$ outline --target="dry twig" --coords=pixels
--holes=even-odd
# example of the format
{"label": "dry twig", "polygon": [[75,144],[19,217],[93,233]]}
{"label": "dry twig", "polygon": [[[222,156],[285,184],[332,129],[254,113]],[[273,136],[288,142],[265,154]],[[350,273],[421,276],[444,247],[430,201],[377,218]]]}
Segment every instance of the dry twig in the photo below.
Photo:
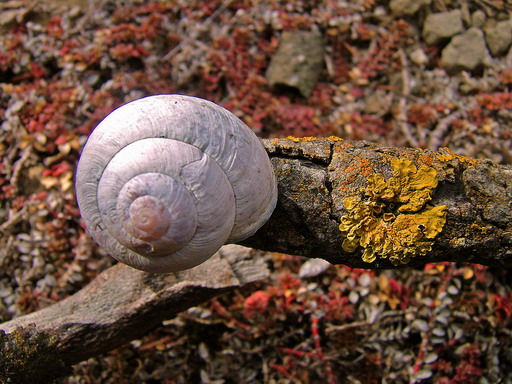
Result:
{"label": "dry twig", "polygon": [[402,76],[402,92],[397,108],[397,113],[395,117],[401,131],[404,135],[408,144],[414,147],[418,147],[419,145],[418,141],[413,136],[410,131],[409,125],[407,121],[407,100],[410,94],[408,66],[407,58],[405,53],[401,48],[398,52],[402,68],[401,74]]}
{"label": "dry twig", "polygon": [[114,348],[142,335],[173,315],[223,292],[266,278],[269,274],[261,258],[256,257],[254,251],[238,246],[226,246],[207,262],[193,269],[175,274],[156,275],[147,273],[119,264],[106,270],[82,290],[60,302],[37,312],[0,324],[0,383],[48,383],[51,378],[66,374],[70,365]]}

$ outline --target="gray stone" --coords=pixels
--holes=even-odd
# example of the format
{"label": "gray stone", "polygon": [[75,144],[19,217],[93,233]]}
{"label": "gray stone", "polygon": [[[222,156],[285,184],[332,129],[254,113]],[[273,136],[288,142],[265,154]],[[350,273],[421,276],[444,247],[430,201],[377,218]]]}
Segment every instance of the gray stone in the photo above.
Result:
{"label": "gray stone", "polygon": [[429,5],[431,2],[431,0],[391,0],[390,4],[390,8],[394,16],[410,16],[414,14],[423,6]]}
{"label": "gray stone", "polygon": [[392,104],[393,95],[383,90],[378,90],[368,95],[365,99],[365,112],[369,114],[374,114],[380,116],[384,115],[389,112]]}
{"label": "gray stone", "polygon": [[478,10],[474,12],[471,17],[471,23],[473,27],[481,27],[484,25],[486,18],[486,17],[485,13],[481,10]]}
{"label": "gray stone", "polygon": [[464,26],[470,27],[474,25],[471,24],[471,18],[472,16],[467,3],[463,2],[460,7],[461,13],[461,18],[463,22]]}
{"label": "gray stone", "polygon": [[435,44],[450,38],[463,31],[463,24],[460,10],[454,10],[452,11],[439,13],[429,14],[424,22],[422,35],[427,44]]}
{"label": "gray stone", "polygon": [[316,31],[297,31],[293,32],[283,32],[277,51],[273,56],[266,72],[266,77],[270,86],[281,85],[297,89],[303,96],[308,97],[316,84],[323,65],[324,57],[324,51],[322,37],[320,33]]}
{"label": "gray stone", "polygon": [[453,37],[449,44],[443,49],[442,54],[441,65],[448,70],[472,70],[485,63],[486,60],[489,54],[486,47],[483,33],[480,29],[474,28],[470,28],[469,30],[462,34]]}
{"label": "gray stone", "polygon": [[506,20],[497,23],[493,26],[485,28],[485,35],[487,43],[492,55],[496,56],[505,53],[512,43],[512,20]]}
{"label": "gray stone", "polygon": [[505,65],[508,66],[512,66],[512,47],[511,47],[508,52],[505,58]]}
{"label": "gray stone", "polygon": [[428,57],[425,53],[421,48],[417,48],[409,54],[409,56],[412,62],[418,65],[423,65],[427,63],[428,61]]}
{"label": "gray stone", "polygon": [[324,272],[331,266],[331,263],[323,259],[319,258],[313,258],[304,262],[299,271],[299,277],[303,279],[315,277],[322,274]]}

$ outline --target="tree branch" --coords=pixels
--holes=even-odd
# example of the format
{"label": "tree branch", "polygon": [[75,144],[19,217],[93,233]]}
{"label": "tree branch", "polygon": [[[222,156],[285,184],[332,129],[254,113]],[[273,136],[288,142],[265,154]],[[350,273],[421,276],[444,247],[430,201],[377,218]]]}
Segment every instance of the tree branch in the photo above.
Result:
{"label": "tree branch", "polygon": [[224,292],[268,277],[268,272],[262,257],[255,251],[234,245],[224,247],[205,263],[193,269],[174,274],[149,274],[118,263],[102,273],[82,290],[54,305],[28,315],[0,324],[0,383],[48,383],[51,378],[65,375],[71,365],[96,355],[106,352],[143,335],[163,321],[186,309]]}
{"label": "tree branch", "polygon": [[[264,139],[264,144],[271,157],[279,188],[278,205],[269,222],[244,244],[264,250],[324,258],[333,263],[366,268],[394,267],[387,258],[378,257],[370,263],[362,261],[363,246],[357,247],[354,252],[345,252],[342,247],[345,237],[338,228],[343,217],[349,215],[346,199],[351,198],[368,203],[369,195],[383,192],[369,190],[373,180],[400,181],[393,164],[398,160],[409,166],[407,173],[423,169],[423,176],[435,177],[435,184],[429,192],[427,201],[420,208],[445,206],[446,221],[431,242],[431,251],[408,254],[411,266],[437,261],[463,261],[509,267],[512,263],[512,168],[483,160],[475,160],[446,151],[436,152],[428,150],[405,148],[390,148],[364,142],[350,142],[335,138],[327,139]],[[107,351],[142,335],[166,319],[217,294],[269,276],[263,258],[254,251],[236,246],[225,246],[207,262],[193,269],[176,274],[159,275],[142,272],[123,265],[116,265],[101,274],[85,288],[63,301],[37,312],[0,324],[0,383],[48,382],[49,378],[64,374],[69,366],[91,356]],[[392,212],[386,212],[398,221],[402,202],[385,204],[377,199],[373,209],[382,205]],[[382,212],[372,212],[374,222],[382,219]],[[414,189],[412,183],[422,181],[402,178],[411,184],[402,187]],[[418,214],[418,209],[406,215]],[[415,230],[419,233],[420,223]]]}
{"label": "tree branch", "polygon": [[507,267],[512,266],[512,167],[499,165],[487,160],[477,160],[454,154],[447,150],[436,151],[407,148],[391,148],[365,142],[350,142],[337,139],[293,139],[269,139],[263,141],[270,156],[278,180],[279,194],[277,207],[268,223],[253,237],[242,244],[260,249],[313,257],[321,257],[335,264],[345,264],[352,267],[373,268],[386,268],[395,267],[387,259],[377,258],[372,264],[362,261],[362,246],[353,253],[343,252],[342,243],[345,238],[339,229],[342,215],[348,215],[343,203],[346,198],[354,196],[365,200],[364,190],[368,185],[368,178],[378,173],[388,180],[392,175],[391,159],[408,158],[419,168],[423,165],[436,169],[438,183],[428,204],[434,206],[446,205],[446,222],[441,231],[433,240],[432,250],[425,255],[411,255],[409,265],[418,266],[437,261],[461,261]]}

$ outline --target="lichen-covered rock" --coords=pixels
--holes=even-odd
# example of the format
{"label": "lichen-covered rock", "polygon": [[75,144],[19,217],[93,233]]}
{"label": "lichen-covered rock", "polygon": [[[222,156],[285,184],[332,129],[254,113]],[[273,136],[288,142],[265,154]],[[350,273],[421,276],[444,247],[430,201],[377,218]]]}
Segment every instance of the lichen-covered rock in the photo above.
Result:
{"label": "lichen-covered rock", "polygon": [[316,84],[323,65],[324,55],[323,41],[320,33],[316,31],[297,31],[293,32],[284,32],[281,37],[278,49],[272,58],[266,73],[267,80],[271,86],[282,85],[297,89],[303,96],[308,97]]}
{"label": "lichen-covered rock", "polygon": [[497,23],[493,26],[485,28],[485,36],[487,44],[492,55],[496,56],[505,53],[512,43],[512,20],[506,20]]}
{"label": "lichen-covered rock", "polygon": [[435,44],[440,42],[462,32],[463,30],[463,24],[460,10],[455,10],[447,12],[429,14],[424,22],[422,35],[427,44]]}
{"label": "lichen-covered rock", "polygon": [[390,8],[394,16],[410,16],[415,14],[423,6],[429,5],[431,2],[431,0],[391,0],[390,4]]}
{"label": "lichen-covered rock", "polygon": [[483,33],[480,29],[474,28],[470,28],[469,30],[462,34],[453,37],[449,44],[444,49],[442,53],[441,65],[446,69],[450,71],[455,70],[472,70],[484,64],[489,54],[486,47]]}

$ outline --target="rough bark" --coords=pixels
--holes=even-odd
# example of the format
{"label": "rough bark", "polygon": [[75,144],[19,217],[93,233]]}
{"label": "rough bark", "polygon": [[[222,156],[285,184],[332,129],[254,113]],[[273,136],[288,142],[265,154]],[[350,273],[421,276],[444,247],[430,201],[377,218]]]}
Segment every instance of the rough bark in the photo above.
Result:
{"label": "rough bark", "polygon": [[114,348],[143,335],[163,321],[186,309],[221,293],[266,278],[269,272],[256,251],[234,245],[224,247],[208,261],[194,269],[174,274],[149,274],[121,264],[116,265],[105,271],[82,290],[58,303],[37,312],[0,324],[0,383],[48,383],[52,378],[65,375],[71,365]]}
{"label": "rough bark", "polygon": [[338,139],[292,139],[269,139],[263,141],[272,161],[278,181],[279,193],[277,208],[269,221],[256,235],[244,242],[244,245],[266,250],[327,259],[330,263],[366,268],[386,268],[395,267],[386,259],[378,259],[371,263],[362,262],[362,248],[351,254],[342,250],[343,236],[338,227],[342,216],[347,213],[342,202],[348,197],[362,195],[361,189],[368,185],[368,176],[379,174],[389,178],[391,174],[390,158],[408,158],[419,168],[422,164],[437,170],[438,185],[428,203],[435,206],[446,205],[446,222],[441,232],[435,237],[432,251],[423,256],[413,257],[407,265],[416,266],[438,261],[460,261],[507,267],[512,266],[512,167],[499,165],[487,160],[476,160],[454,154],[446,150],[436,151],[408,148],[390,148],[366,142],[351,142]]}
{"label": "rough bark", "polygon": [[[434,206],[446,205],[446,222],[433,240],[432,250],[425,255],[411,258],[409,265],[419,265],[436,261],[461,261],[508,267],[512,264],[512,167],[498,165],[489,161],[472,159],[444,151],[437,152],[410,148],[390,148],[364,142],[349,142],[338,139],[307,139],[264,139],[264,144],[272,160],[279,187],[278,205],[269,222],[244,244],[260,249],[326,259],[333,263],[366,268],[380,268],[395,267],[386,259],[378,258],[370,263],[362,262],[362,248],[350,253],[342,250],[344,237],[338,228],[342,217],[348,213],[344,206],[345,199],[356,196],[364,199],[369,177],[377,174],[388,180],[392,175],[391,159],[410,159],[419,170],[422,165],[436,170],[437,185],[428,204]],[[252,251],[234,246],[224,248],[206,263],[191,270],[176,274],[156,275],[142,272],[119,264],[104,272],[78,293],[46,309],[0,324],[0,382],[25,383],[48,382],[49,378],[63,374],[70,365],[113,348],[142,335],[165,319],[187,308],[220,293],[266,277],[268,272],[261,258]]]}

